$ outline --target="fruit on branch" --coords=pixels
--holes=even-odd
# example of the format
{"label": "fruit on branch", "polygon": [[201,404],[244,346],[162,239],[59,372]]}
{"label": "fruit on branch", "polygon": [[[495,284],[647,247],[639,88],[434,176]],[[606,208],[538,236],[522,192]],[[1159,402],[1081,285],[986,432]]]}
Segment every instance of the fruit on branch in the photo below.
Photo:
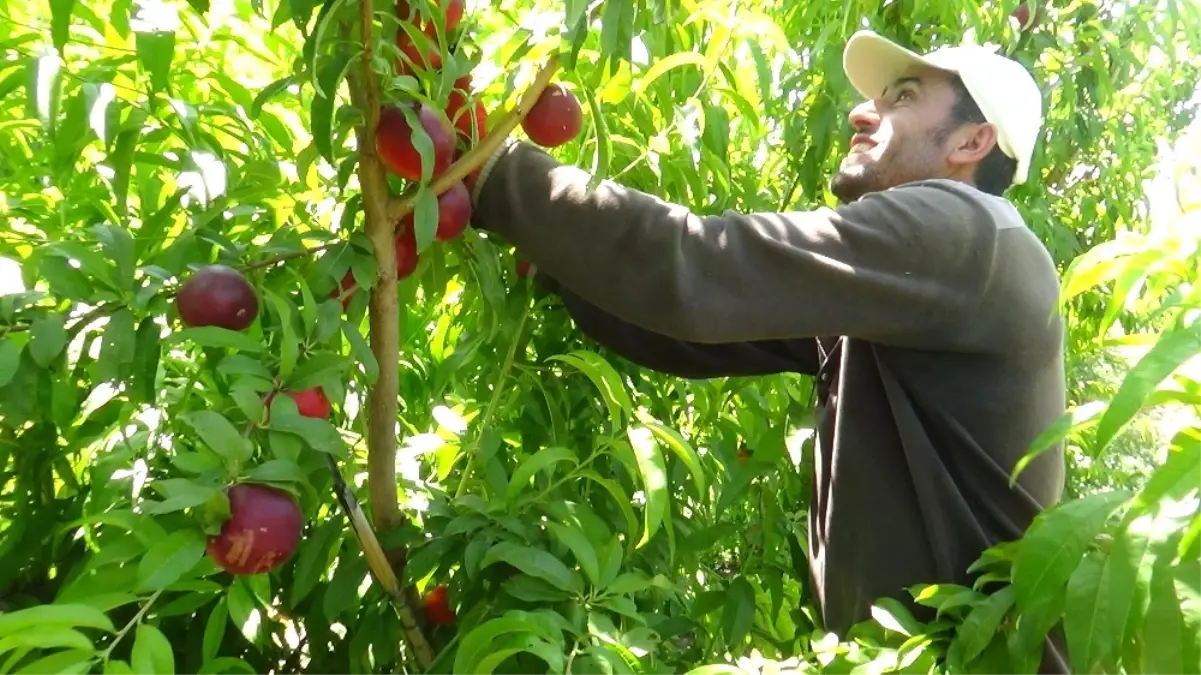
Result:
{"label": "fruit on branch", "polygon": [[531,271],[531,263],[527,260],[519,259],[516,264],[516,272],[519,278],[525,278],[529,276]]}
{"label": "fruit on branch", "polygon": [[432,44],[423,52],[413,39],[401,28],[397,33],[396,46],[409,61],[400,60],[397,65],[397,73],[411,75],[415,74],[410,63],[424,69],[439,69],[443,63],[442,54],[436,44]]}
{"label": "fruit on branch", "polygon": [[298,413],[302,416],[327,420],[331,412],[331,404],[320,387],[314,387],[297,392],[290,392],[289,396],[296,402]]}
{"label": "fruit on branch", "polygon": [[303,529],[303,515],[297,502],[289,493],[279,488],[253,483],[243,483],[232,486],[228,491],[231,517],[222,525],[219,535],[209,537],[205,546],[209,557],[222,568],[234,575],[252,575],[269,571],[282,565],[294,553]]}
{"label": "fruit on branch", "polygon": [[455,81],[453,91],[449,94],[446,112],[447,118],[451,120],[456,129],[459,136],[469,146],[479,142],[485,135],[486,129],[487,112],[482,102],[477,100],[473,102],[470,100],[471,86],[471,75],[467,74]]}
{"label": "fruit on branch", "polygon": [[394,243],[396,262],[396,275],[398,280],[406,278],[415,271],[419,262],[414,228],[401,225],[401,234],[396,237]]}
{"label": "fruit on branch", "polygon": [[[296,392],[287,392],[287,394],[297,404],[297,411],[299,415],[312,418],[327,419],[331,412],[331,404],[320,387],[314,387]],[[268,408],[275,395],[274,391],[266,397],[264,403]]]}
{"label": "fruit on branch", "polygon": [[350,303],[357,286],[352,270],[348,270],[338,286],[331,290],[329,297],[336,299],[342,296],[340,301],[344,312],[348,309]]}
{"label": "fruit on branch", "polygon": [[423,603],[426,614],[430,621],[437,624],[446,625],[453,624],[457,618],[455,612],[450,606],[447,594],[447,585],[439,584],[424,596]]}
{"label": "fruit on branch", "polygon": [[247,328],[256,319],[259,309],[259,302],[254,290],[241,272],[225,265],[213,264],[198,270],[183,284],[176,298],[176,305],[182,321],[189,327],[216,326],[237,331]]}
{"label": "fruit on branch", "polygon": [[[1010,15],[1018,21],[1021,30],[1033,30],[1041,21],[1043,13],[1040,8],[1032,8],[1029,2],[1022,2]],[[1033,22],[1031,22],[1031,16],[1033,12]]]}
{"label": "fruit on branch", "polygon": [[[446,242],[455,239],[465,231],[473,211],[470,194],[464,182],[459,182],[438,197],[438,220],[434,240],[441,242]],[[415,233],[415,213],[411,212],[401,219],[399,226],[404,231],[411,231]],[[400,257],[398,252],[398,266]]]}
{"label": "fruit on branch", "polygon": [[560,83],[554,83],[545,88],[522,123],[522,127],[532,141],[543,147],[555,147],[566,143],[577,137],[582,127],[582,109],[577,98]]}
{"label": "fruit on branch", "polygon": [[[422,159],[413,142],[414,130],[399,107],[388,106],[381,109],[376,138],[377,152],[386,169],[396,175],[411,181],[420,181],[422,172]],[[444,172],[453,161],[455,145],[452,129],[439,112],[423,104],[414,109],[417,119],[432,141],[434,166],[431,176],[436,176]]]}
{"label": "fruit on branch", "polygon": [[[419,9],[407,0],[398,0],[396,4],[396,15],[399,20],[414,25],[424,34],[432,39],[436,38],[436,26],[434,21],[422,24],[423,17]],[[458,25],[464,13],[465,7],[465,0],[431,0],[430,4],[435,10],[444,12],[445,33],[449,35]]]}

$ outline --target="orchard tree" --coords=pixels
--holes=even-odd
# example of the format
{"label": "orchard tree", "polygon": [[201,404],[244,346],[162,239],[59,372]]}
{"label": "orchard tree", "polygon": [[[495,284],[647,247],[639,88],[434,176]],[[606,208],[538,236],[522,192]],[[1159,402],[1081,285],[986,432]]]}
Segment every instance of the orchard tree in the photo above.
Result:
{"label": "orchard tree", "polygon": [[[0,673],[339,672],[569,673],[896,672],[1036,672],[1043,637],[1062,628],[1075,672],[1197,672],[1201,666],[1201,513],[1196,476],[1201,467],[1200,165],[1201,12],[1194,3],[1002,2],[585,2],[425,0],[9,0],[0,18],[0,448]],[[1066,441],[1070,498],[1038,518],[1025,537],[983,553],[973,588],[931,582],[908,590],[939,617],[922,624],[901,603],[883,598],[847,636],[826,633],[815,612],[804,555],[813,433],[813,382],[799,375],[685,381],[639,368],[583,338],[518,250],[473,228],[471,190],[484,161],[508,135],[542,146],[565,162],[707,214],[833,206],[826,184],[850,137],[846,114],[857,100],[840,67],[844,41],[862,26],[919,50],[966,41],[992,44],[1030,67],[1044,91],[1047,124],[1027,182],[1009,193],[1062,269],[1072,410],[1031,445],[1030,456]]]}

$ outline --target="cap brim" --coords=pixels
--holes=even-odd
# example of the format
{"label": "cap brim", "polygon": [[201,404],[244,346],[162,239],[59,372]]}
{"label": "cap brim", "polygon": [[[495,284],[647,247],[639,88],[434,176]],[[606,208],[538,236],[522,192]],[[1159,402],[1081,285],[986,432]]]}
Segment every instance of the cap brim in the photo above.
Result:
{"label": "cap brim", "polygon": [[844,51],[844,70],[850,82],[861,95],[867,98],[875,98],[881,96],[886,88],[911,67],[922,65],[935,66],[916,53],[901,46],[871,31],[861,30],[854,34],[848,41]]}

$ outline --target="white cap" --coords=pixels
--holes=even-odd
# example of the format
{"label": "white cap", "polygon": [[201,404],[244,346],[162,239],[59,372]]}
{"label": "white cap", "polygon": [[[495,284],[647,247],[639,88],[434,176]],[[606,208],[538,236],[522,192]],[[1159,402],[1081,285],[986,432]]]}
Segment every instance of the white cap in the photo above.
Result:
{"label": "white cap", "polygon": [[1040,135],[1043,118],[1041,92],[1028,70],[1018,62],[979,46],[945,47],[923,56],[894,43],[871,31],[861,30],[850,38],[844,51],[844,69],[852,85],[866,98],[876,98],[909,68],[915,65],[924,65],[957,73],[989,123],[993,124],[997,131],[999,146],[1004,153],[1017,161],[1014,183],[1025,183],[1035,145]]}

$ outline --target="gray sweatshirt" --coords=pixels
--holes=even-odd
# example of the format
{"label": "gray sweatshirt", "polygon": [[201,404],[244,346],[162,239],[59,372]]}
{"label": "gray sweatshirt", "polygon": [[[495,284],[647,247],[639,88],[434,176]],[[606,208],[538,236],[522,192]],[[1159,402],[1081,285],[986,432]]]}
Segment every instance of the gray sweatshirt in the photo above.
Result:
{"label": "gray sweatshirt", "polygon": [[1039,511],[1059,501],[1064,481],[1062,447],[1042,454],[1010,489],[1007,477],[1032,440],[1065,412],[1064,345],[1057,272],[1048,253],[1011,203],[954,180],[925,180],[878,192],[836,209],[706,216],[608,181],[589,192],[587,172],[558,162],[537,148],[520,142],[505,150],[480,188],[474,223],[507,239],[552,282],[580,329],[604,346],[644,367],[689,378],[796,372],[814,375],[818,384],[816,475],[809,514],[810,569],[817,602],[827,629],[840,633],[869,616],[870,606],[881,595],[909,602],[905,587],[918,583],[972,583],[966,570],[989,545],[1019,538]]}

